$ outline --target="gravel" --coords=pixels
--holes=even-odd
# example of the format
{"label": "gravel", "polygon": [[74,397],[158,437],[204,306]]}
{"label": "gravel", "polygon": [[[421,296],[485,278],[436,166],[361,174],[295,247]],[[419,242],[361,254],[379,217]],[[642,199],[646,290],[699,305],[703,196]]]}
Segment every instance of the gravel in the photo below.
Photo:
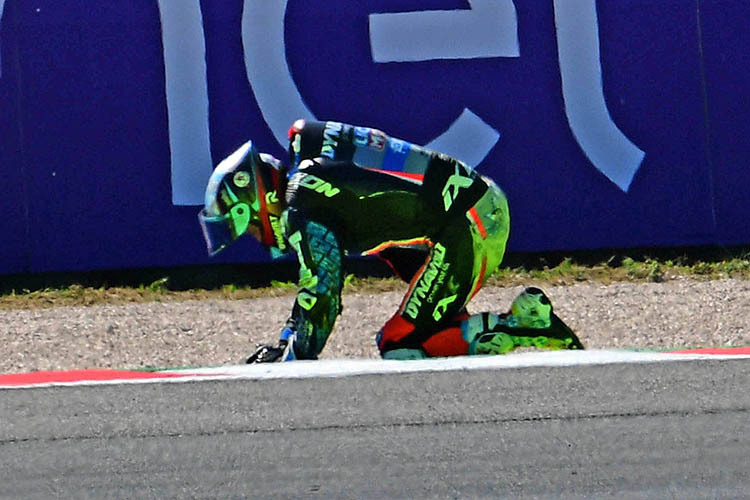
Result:
{"label": "gravel", "polygon": [[[93,368],[130,368],[221,365],[241,363],[254,349],[256,343],[275,341],[293,301],[293,296],[234,301],[213,300],[54,308],[50,309],[0,311],[0,373]],[[549,286],[544,289],[552,300],[556,313],[573,328],[588,348],[628,348],[661,349],[750,345],[750,281],[733,279],[704,281],[687,278],[677,278],[660,283],[640,283],[620,282],[607,285],[587,282],[569,286]],[[401,300],[401,292],[344,295],[344,311],[320,358],[378,358],[374,340],[377,330],[393,313]],[[482,290],[469,305],[470,312],[504,312],[522,287],[489,287]]]}

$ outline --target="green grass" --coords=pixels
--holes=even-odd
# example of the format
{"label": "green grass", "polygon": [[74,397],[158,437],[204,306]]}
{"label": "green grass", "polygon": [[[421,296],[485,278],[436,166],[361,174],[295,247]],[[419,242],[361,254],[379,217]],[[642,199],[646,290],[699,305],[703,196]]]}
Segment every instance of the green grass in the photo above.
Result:
{"label": "green grass", "polygon": [[[584,282],[606,283],[619,282],[661,282],[681,278],[688,278],[701,280],[735,278],[740,279],[750,279],[750,254],[725,260],[689,262],[685,259],[662,259],[646,258],[639,260],[628,257],[595,263],[579,263],[571,258],[565,258],[553,266],[538,264],[532,267],[502,267],[487,280],[486,286],[551,285],[567,285]],[[136,287],[87,287],[75,284],[58,288],[48,288],[33,291],[25,289],[11,291],[0,295],[0,310],[45,308],[65,306],[86,306],[100,304],[116,304],[163,301],[206,300],[210,299],[233,300],[292,295],[296,290],[296,284],[288,281],[271,281],[269,286],[259,288],[229,284],[213,289],[171,290],[169,276],[163,277]],[[373,293],[405,289],[405,284],[394,278],[361,277],[351,274],[346,276],[344,293]]]}

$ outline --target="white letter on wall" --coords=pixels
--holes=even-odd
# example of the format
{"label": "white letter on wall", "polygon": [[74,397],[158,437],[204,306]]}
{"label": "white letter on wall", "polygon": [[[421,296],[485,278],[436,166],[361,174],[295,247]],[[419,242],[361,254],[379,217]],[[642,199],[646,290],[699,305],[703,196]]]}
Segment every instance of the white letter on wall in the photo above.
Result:
{"label": "white letter on wall", "polygon": [[617,128],[608,111],[603,93],[603,88],[599,46],[598,20],[595,0],[554,0],[554,7],[559,60],[565,109],[570,127],[577,141],[592,164],[622,190],[626,192],[645,155],[643,151],[638,148]]}
{"label": "white letter on wall", "polygon": [[[4,8],[4,4],[5,0],[0,0],[0,33],[1,31],[2,25],[2,21]],[[2,44],[0,39],[0,78],[2,78]]]}
{"label": "white letter on wall", "polygon": [[285,148],[288,140],[286,131],[296,119],[315,120],[315,117],[305,104],[291,76],[286,58],[284,34],[284,21],[287,4],[287,0],[245,0],[242,17],[242,36],[247,76],[264,119],[280,144]]}
{"label": "white letter on wall", "polygon": [[210,147],[205,41],[199,0],[158,0],[162,29],[162,39],[164,54],[169,135],[171,160],[172,201],[174,205],[203,205],[205,187],[213,168]]}

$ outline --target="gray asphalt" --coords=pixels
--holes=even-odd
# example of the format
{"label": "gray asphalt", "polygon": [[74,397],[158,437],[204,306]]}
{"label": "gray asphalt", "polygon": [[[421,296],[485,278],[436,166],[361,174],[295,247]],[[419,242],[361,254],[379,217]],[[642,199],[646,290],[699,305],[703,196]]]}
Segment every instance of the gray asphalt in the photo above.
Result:
{"label": "gray asphalt", "polygon": [[750,360],[646,364],[360,376],[341,379],[205,382],[0,391],[0,498],[586,498],[750,498]]}

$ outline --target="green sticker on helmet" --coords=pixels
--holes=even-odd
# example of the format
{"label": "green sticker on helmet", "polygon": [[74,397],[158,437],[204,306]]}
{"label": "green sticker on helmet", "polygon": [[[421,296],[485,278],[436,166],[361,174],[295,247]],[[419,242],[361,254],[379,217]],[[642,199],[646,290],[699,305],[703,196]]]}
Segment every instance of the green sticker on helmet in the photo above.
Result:
{"label": "green sticker on helmet", "polygon": [[249,206],[245,203],[236,203],[230,210],[230,214],[232,221],[235,234],[235,237],[238,237],[245,233],[250,223],[252,213]]}

